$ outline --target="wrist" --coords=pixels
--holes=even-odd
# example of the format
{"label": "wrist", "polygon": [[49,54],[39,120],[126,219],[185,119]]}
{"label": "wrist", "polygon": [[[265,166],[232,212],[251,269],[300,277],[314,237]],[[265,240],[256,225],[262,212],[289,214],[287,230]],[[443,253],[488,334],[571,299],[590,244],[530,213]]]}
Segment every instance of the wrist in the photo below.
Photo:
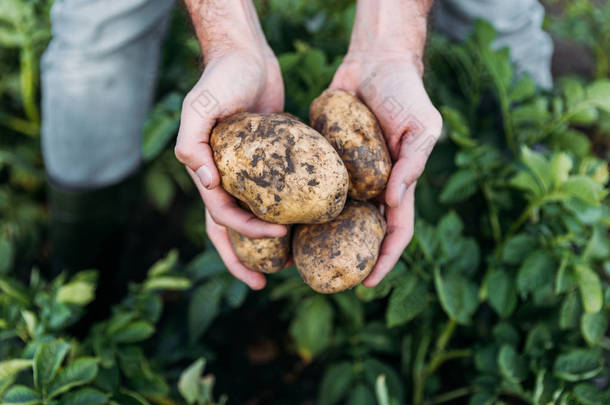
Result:
{"label": "wrist", "polygon": [[262,59],[266,58],[269,53],[273,55],[266,41],[255,10],[251,0],[185,0],[190,15],[200,44],[204,59],[204,63],[235,50],[246,50]]}
{"label": "wrist", "polygon": [[428,12],[433,0],[385,0],[381,2],[374,0],[358,0],[355,21],[348,53],[353,55],[364,54],[379,56],[387,58],[405,59],[423,67],[422,60],[426,41]]}

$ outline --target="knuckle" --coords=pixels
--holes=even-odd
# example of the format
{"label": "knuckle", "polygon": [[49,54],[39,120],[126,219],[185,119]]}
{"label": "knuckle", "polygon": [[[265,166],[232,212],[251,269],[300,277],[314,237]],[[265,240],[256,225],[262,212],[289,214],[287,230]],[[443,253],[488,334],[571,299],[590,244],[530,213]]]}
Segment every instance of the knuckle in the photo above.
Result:
{"label": "knuckle", "polygon": [[175,147],[174,149],[174,153],[177,159],[181,162],[185,164],[193,160],[193,154],[191,148],[190,148],[186,146],[182,143],[178,143]]}
{"label": "knuckle", "polygon": [[443,118],[440,112],[435,108],[431,111],[430,118],[430,123],[432,127],[432,131],[436,136],[440,135],[443,125]]}

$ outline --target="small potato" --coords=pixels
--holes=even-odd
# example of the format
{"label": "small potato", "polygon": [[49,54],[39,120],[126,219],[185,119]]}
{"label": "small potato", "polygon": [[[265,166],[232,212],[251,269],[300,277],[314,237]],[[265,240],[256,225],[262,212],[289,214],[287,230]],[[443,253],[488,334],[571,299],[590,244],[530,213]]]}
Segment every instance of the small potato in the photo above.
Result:
{"label": "small potato", "polygon": [[348,173],[338,154],[323,136],[308,126],[286,114],[258,114],[241,112],[233,115],[217,124],[211,135],[210,142],[224,189],[239,200],[243,201],[256,216],[266,221],[281,224],[306,223],[323,223],[339,215],[345,204],[349,183]]}
{"label": "small potato", "polygon": [[375,197],[385,189],[390,173],[392,165],[385,139],[375,116],[359,99],[350,93],[339,89],[328,89],[311,103],[309,117],[311,125],[326,138],[337,151],[347,168],[350,179],[349,198],[365,201]]}
{"label": "small potato", "polygon": [[282,269],[289,259],[290,253],[290,233],[282,237],[276,238],[266,238],[254,239],[243,235],[229,228],[229,236],[235,252],[239,260],[247,267],[253,270],[265,273],[275,273]]}
{"label": "small potato", "polygon": [[354,287],[364,279],[371,271],[377,260],[381,244],[385,234],[386,226],[385,220],[376,208],[368,202],[348,201],[343,212],[335,219],[324,224],[304,225],[297,226],[293,236],[293,254],[296,266],[304,281],[316,291],[322,293],[334,293]]}

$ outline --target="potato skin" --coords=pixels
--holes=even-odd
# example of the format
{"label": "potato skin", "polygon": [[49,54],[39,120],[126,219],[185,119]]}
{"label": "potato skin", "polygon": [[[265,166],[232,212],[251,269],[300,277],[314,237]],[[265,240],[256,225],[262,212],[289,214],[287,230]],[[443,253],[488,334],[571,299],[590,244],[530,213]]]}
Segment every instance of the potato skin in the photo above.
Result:
{"label": "potato skin", "polygon": [[245,266],[253,270],[265,273],[275,273],[282,269],[290,257],[290,231],[285,236],[276,238],[267,238],[253,239],[239,233],[229,228],[229,235],[231,243],[238,258]]}
{"label": "potato skin", "polygon": [[347,168],[350,179],[349,198],[365,201],[375,197],[385,189],[390,173],[392,165],[385,139],[375,116],[359,99],[350,93],[339,89],[328,89],[311,103],[309,114],[310,124],[326,138],[337,151]]}
{"label": "potato skin", "polygon": [[323,223],[339,215],[346,201],[349,183],[348,171],[337,153],[324,137],[308,126],[286,114],[258,114],[242,112],[233,115],[217,124],[211,134],[210,143],[224,189],[239,200],[243,201],[256,216],[266,221],[281,224],[306,223]]}
{"label": "potato skin", "polygon": [[322,293],[334,293],[354,287],[359,283],[370,273],[378,258],[379,250],[385,234],[386,226],[384,218],[376,208],[369,203],[352,200],[347,203],[344,210],[337,218],[324,224],[298,225],[293,235],[292,251],[296,266],[304,281],[316,291]]}

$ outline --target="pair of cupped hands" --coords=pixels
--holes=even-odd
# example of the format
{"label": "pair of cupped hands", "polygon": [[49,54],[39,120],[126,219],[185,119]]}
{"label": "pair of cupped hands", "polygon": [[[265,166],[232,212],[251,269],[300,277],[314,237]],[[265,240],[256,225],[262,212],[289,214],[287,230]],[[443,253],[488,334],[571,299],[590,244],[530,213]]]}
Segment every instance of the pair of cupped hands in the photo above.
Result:
{"label": "pair of cupped hands", "polygon": [[[175,152],[178,159],[185,165],[205,204],[206,231],[229,271],[253,289],[263,289],[266,283],[264,275],[248,268],[239,261],[229,239],[227,227],[251,238],[282,237],[289,231],[287,226],[265,222],[239,207],[236,200],[223,189],[208,140],[215,123],[239,110],[261,113],[282,112],[284,107],[284,86],[278,61],[270,48],[266,44],[258,49],[233,49],[213,55],[206,62],[206,67],[198,83],[185,97]],[[330,86],[354,93],[370,108],[377,118],[384,134],[394,164],[386,188],[378,200],[387,222],[387,232],[381,247],[378,260],[372,271],[362,284],[369,288],[375,286],[389,273],[412,238],[414,226],[414,193],[416,182],[422,173],[429,155],[441,132],[442,118],[432,104],[423,86],[421,61],[409,53],[349,51],[335,74]]]}

